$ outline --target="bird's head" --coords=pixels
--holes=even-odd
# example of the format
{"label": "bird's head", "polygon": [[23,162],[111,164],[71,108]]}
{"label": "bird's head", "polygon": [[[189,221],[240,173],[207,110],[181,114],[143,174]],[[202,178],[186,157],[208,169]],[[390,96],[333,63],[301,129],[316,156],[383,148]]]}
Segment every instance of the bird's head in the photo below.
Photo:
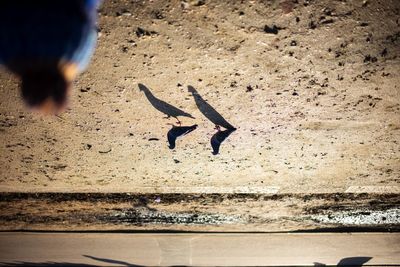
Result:
{"label": "bird's head", "polygon": [[65,110],[72,85],[72,82],[77,73],[77,68],[75,64],[62,63],[62,64],[54,62],[54,63],[49,62],[47,63],[25,68],[21,71],[19,73],[21,77],[21,90],[22,96],[27,106],[33,110],[43,114],[57,114]]}

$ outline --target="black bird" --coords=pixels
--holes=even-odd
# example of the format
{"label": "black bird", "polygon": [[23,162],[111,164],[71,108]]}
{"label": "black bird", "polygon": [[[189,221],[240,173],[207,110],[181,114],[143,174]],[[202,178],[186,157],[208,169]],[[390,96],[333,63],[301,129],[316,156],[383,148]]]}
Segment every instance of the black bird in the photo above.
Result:
{"label": "black bird", "polygon": [[149,89],[144,85],[139,83],[138,85],[140,90],[144,92],[146,97],[153,106],[154,108],[163,113],[167,115],[167,118],[172,117],[174,117],[177,121],[180,126],[182,124],[178,118],[178,116],[188,117],[194,119],[194,118],[191,114],[187,113],[182,110],[171,105],[155,97]]}
{"label": "black bird", "polygon": [[185,135],[196,129],[198,125],[194,124],[196,125],[188,126],[178,126],[172,125],[172,128],[168,131],[167,136],[169,144],[169,148],[172,149],[176,148],[175,147],[175,142],[178,137]]}
{"label": "black bird", "polygon": [[228,129],[223,131],[222,132],[218,126],[216,128],[218,131],[212,137],[210,142],[213,149],[213,155],[217,155],[219,152],[220,147],[222,143],[230,134],[236,130],[237,129]]}
{"label": "black bird", "polygon": [[226,129],[235,130],[237,129],[233,126],[223,118],[221,114],[220,114],[209,104],[201,97],[194,87],[190,86],[188,86],[188,91],[193,94],[192,95],[198,108],[203,114],[208,119],[217,126],[221,126],[225,128]]}

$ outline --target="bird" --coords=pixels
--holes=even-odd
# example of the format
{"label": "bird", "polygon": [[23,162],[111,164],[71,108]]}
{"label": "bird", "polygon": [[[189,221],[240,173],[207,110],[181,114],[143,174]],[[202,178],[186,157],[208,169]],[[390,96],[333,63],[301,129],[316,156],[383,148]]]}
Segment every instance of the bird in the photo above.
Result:
{"label": "bird", "polygon": [[150,90],[144,85],[140,83],[138,85],[140,91],[143,91],[145,95],[154,108],[168,116],[166,118],[173,117],[177,120],[178,125],[181,125],[181,123],[178,117],[178,116],[187,117],[194,119],[194,117],[190,114],[163,101],[154,96]]}
{"label": "bird", "polygon": [[46,114],[57,114],[65,110],[73,82],[77,75],[85,70],[95,49],[97,38],[97,9],[100,4],[100,0],[37,0],[33,1],[27,0],[0,0],[0,64],[20,78],[21,82],[21,94],[24,101],[30,109]]}
{"label": "bird", "polygon": [[213,107],[204,100],[194,87],[193,87],[189,85],[187,90],[191,93],[194,98],[196,104],[201,113],[213,123],[217,126],[220,126],[225,128],[226,129],[232,130],[232,129],[236,130],[236,128],[224,119],[221,114],[216,111]]}
{"label": "bird", "polygon": [[189,126],[178,126],[172,125],[172,128],[168,131],[167,136],[168,141],[169,143],[169,147],[170,149],[174,149],[175,147],[175,143],[177,138],[185,135],[191,132],[197,128],[198,126],[196,123],[195,125]]}
{"label": "bird", "polygon": [[217,131],[211,138],[210,142],[213,149],[212,155],[217,155],[219,152],[220,147],[223,141],[232,133],[237,129],[230,129],[224,130],[222,131],[218,126],[216,127]]}

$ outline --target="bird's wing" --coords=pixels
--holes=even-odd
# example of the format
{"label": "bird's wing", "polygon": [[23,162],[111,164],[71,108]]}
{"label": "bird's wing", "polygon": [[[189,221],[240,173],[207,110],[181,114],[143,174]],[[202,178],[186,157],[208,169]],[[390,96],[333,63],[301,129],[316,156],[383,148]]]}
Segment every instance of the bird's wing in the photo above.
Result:
{"label": "bird's wing", "polygon": [[174,127],[173,129],[172,127],[172,129],[168,131],[167,136],[167,137],[169,144],[169,148],[171,149],[175,148],[175,142],[177,137],[173,132]]}
{"label": "bird's wing", "polygon": [[213,149],[213,154],[215,155],[219,153],[220,146],[225,139],[233,132],[236,130],[234,129],[227,129],[229,130],[219,131],[213,135],[210,141],[211,145]]}
{"label": "bird's wing", "polygon": [[217,133],[213,135],[210,142],[213,150],[213,154],[215,155],[219,153],[219,150],[221,143],[218,139],[217,137]]}
{"label": "bird's wing", "polygon": [[197,128],[197,125],[194,125],[190,126],[173,126],[173,128],[168,131],[167,136],[169,144],[171,149],[175,147],[175,142],[177,138],[185,135],[191,132]]}

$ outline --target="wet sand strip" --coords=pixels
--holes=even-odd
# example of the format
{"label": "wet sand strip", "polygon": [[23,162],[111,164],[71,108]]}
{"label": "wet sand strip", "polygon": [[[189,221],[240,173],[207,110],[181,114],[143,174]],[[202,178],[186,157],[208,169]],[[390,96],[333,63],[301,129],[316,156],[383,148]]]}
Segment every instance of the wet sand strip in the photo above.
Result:
{"label": "wet sand strip", "polygon": [[400,194],[366,194],[346,193],[324,194],[145,194],[120,193],[0,193],[0,231],[30,231],[34,230],[73,231],[189,231],[276,232],[309,231],[398,231],[400,227]]}

